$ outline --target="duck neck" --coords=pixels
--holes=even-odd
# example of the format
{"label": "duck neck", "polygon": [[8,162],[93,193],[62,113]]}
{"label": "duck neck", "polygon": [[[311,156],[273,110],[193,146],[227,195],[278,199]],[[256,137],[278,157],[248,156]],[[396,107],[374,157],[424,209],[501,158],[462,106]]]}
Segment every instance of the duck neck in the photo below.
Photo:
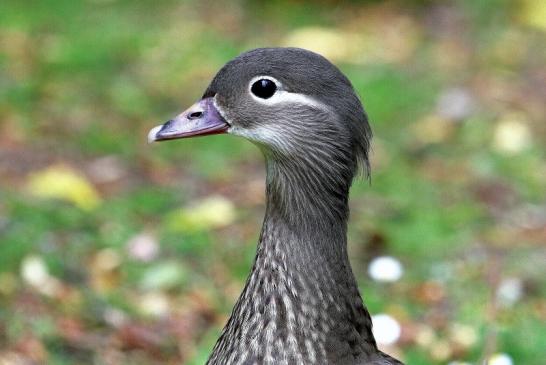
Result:
{"label": "duck neck", "polygon": [[[313,170],[308,166],[295,164],[288,161],[267,159],[266,197],[266,212],[257,253],[256,264],[253,271],[268,264],[266,261],[278,260],[289,271],[296,268],[312,273],[317,272],[324,274],[321,268],[332,269],[330,276],[340,275],[344,280],[334,282],[341,283],[353,278],[347,252],[347,222],[349,213],[348,198],[350,182],[335,177],[334,173],[328,174]],[[287,257],[276,257],[282,255]]]}
{"label": "duck neck", "polygon": [[267,214],[278,215],[284,218],[288,224],[292,224],[301,228],[302,224],[306,229],[314,230],[327,226],[329,231],[333,229],[342,230],[343,234],[335,236],[344,238],[349,214],[348,197],[352,179],[352,174],[346,169],[335,170],[327,163],[336,164],[331,161],[326,162],[322,159],[318,158],[305,164],[288,159],[267,158],[266,198]]}
{"label": "duck neck", "polygon": [[336,354],[339,349],[356,355],[375,351],[376,347],[372,333],[370,316],[364,306],[348,259],[346,235],[348,214],[347,197],[350,183],[339,183],[336,190],[323,184],[334,181],[329,176],[317,177],[314,172],[288,165],[273,165],[268,160],[267,197],[266,213],[254,264],[244,290],[236,305],[222,336],[216,346],[211,361],[222,352],[236,351],[238,346],[245,348],[245,354],[255,362],[269,358],[278,361],[282,359],[292,359],[297,363],[338,363],[339,359]]}

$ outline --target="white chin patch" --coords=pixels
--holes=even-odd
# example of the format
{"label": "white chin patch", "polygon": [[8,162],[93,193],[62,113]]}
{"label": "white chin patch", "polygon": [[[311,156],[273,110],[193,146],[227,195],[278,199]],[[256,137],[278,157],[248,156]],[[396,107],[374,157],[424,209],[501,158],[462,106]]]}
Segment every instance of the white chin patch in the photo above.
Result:
{"label": "white chin patch", "polygon": [[283,136],[283,134],[273,128],[262,126],[247,128],[241,128],[236,126],[232,126],[229,130],[231,134],[243,137],[253,142],[263,145],[269,146],[280,151],[288,152],[290,149],[290,144],[286,140],[286,136]]}

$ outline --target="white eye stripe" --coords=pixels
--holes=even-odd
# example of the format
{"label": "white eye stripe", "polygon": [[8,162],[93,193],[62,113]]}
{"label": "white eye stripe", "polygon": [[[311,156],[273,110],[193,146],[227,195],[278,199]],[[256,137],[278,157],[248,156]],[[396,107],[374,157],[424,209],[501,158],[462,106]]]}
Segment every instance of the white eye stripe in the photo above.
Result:
{"label": "white eye stripe", "polygon": [[[324,104],[309,96],[304,94],[294,93],[289,92],[285,91],[279,91],[274,95],[270,98],[265,100],[264,104],[274,105],[275,104],[297,104],[304,105],[327,112],[329,112],[329,108]],[[264,99],[260,99],[261,102]]]}
{"label": "white eye stripe", "polygon": [[[329,108],[324,104],[307,95],[298,93],[294,93],[286,91],[278,80],[270,76],[262,75],[264,76],[257,76],[251,79],[249,83],[248,90],[249,93],[254,100],[266,105],[272,105],[286,103],[305,105],[328,112]],[[266,79],[275,83],[277,87],[277,91],[270,97],[266,99],[255,96],[251,91],[252,86],[257,80]]]}

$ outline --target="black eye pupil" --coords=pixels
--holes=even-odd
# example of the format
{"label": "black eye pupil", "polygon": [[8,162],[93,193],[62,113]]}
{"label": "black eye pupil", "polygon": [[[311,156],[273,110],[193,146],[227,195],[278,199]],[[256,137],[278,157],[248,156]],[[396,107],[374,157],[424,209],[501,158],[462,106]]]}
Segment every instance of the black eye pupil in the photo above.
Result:
{"label": "black eye pupil", "polygon": [[258,97],[265,99],[270,98],[275,92],[277,88],[275,83],[272,81],[268,79],[260,79],[253,84],[251,88],[251,92]]}

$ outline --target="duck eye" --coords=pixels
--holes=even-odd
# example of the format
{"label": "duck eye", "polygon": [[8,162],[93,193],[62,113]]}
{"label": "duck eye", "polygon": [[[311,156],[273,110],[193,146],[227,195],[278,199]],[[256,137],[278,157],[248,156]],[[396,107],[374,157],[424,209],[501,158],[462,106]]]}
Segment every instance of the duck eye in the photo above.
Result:
{"label": "duck eye", "polygon": [[272,80],[266,79],[258,79],[251,87],[251,92],[255,95],[260,98],[267,99],[274,95],[275,91],[276,93],[277,88],[276,84]]}

